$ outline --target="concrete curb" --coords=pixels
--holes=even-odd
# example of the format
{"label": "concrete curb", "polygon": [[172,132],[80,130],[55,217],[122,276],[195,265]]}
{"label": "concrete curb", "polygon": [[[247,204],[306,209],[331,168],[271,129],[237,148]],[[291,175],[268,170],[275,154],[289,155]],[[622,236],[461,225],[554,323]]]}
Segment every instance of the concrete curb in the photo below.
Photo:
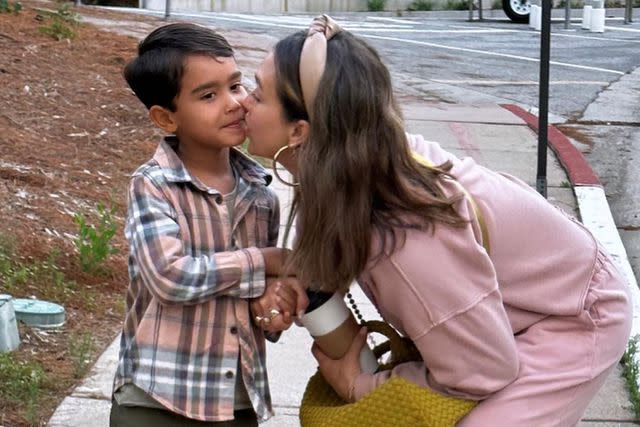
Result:
{"label": "concrete curb", "polygon": [[[631,333],[631,337],[639,336],[640,332],[640,291],[625,249],[616,226],[604,191],[598,177],[580,151],[574,147],[566,136],[554,126],[549,126],[548,133],[548,145],[555,153],[560,163],[565,170],[571,182],[583,223],[605,247],[626,279],[631,293],[634,314]],[[503,104],[502,107],[524,120],[533,131],[538,133],[538,117],[515,105]]]}
{"label": "concrete curb", "polygon": [[[564,134],[554,126],[550,125],[548,129],[548,143],[550,147],[556,154],[559,161],[565,170],[573,186],[594,186],[601,187],[601,184],[597,176],[580,151],[575,148]],[[507,104],[500,105],[522,119],[534,132],[538,134],[538,117],[526,111],[517,105]]]}

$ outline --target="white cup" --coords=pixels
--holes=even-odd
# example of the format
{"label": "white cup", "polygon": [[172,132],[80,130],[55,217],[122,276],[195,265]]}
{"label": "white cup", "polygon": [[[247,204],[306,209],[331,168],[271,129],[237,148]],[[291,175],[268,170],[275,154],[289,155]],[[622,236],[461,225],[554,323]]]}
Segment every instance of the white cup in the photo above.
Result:
{"label": "white cup", "polygon": [[[335,293],[315,308],[312,303],[300,320],[302,324],[309,332],[323,352],[333,359],[339,359],[346,353],[357,334],[360,328],[340,293]],[[378,368],[378,361],[366,342],[360,353],[360,364],[363,372],[372,373]]]}

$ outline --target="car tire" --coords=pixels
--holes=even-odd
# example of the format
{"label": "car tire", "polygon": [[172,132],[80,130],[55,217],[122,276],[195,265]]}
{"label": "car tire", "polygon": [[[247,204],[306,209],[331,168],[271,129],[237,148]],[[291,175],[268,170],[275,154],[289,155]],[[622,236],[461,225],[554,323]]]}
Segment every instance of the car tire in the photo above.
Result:
{"label": "car tire", "polygon": [[520,23],[527,23],[529,19],[530,9],[530,0],[502,0],[503,9],[505,13],[512,21]]}

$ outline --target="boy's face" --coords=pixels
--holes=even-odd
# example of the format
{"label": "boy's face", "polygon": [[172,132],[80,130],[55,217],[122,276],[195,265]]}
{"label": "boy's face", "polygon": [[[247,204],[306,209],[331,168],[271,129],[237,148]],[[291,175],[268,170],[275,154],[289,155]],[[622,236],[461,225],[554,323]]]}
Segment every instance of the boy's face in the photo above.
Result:
{"label": "boy's face", "polygon": [[244,121],[244,111],[239,102],[246,96],[246,91],[241,82],[241,73],[238,69],[234,58],[215,58],[203,55],[189,55],[185,62],[180,91],[174,101],[176,110],[172,113],[176,127],[175,132],[179,139],[181,145],[188,144],[219,148],[235,146],[243,142],[245,138]]}

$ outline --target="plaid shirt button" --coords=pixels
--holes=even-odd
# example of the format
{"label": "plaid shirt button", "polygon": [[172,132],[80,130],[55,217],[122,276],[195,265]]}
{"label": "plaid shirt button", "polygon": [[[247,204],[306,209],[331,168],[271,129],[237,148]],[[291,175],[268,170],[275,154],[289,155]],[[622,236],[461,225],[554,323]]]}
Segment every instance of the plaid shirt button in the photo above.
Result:
{"label": "plaid shirt button", "polygon": [[234,373],[232,371],[228,371],[225,373],[225,377],[228,379],[230,379],[234,377]]}

